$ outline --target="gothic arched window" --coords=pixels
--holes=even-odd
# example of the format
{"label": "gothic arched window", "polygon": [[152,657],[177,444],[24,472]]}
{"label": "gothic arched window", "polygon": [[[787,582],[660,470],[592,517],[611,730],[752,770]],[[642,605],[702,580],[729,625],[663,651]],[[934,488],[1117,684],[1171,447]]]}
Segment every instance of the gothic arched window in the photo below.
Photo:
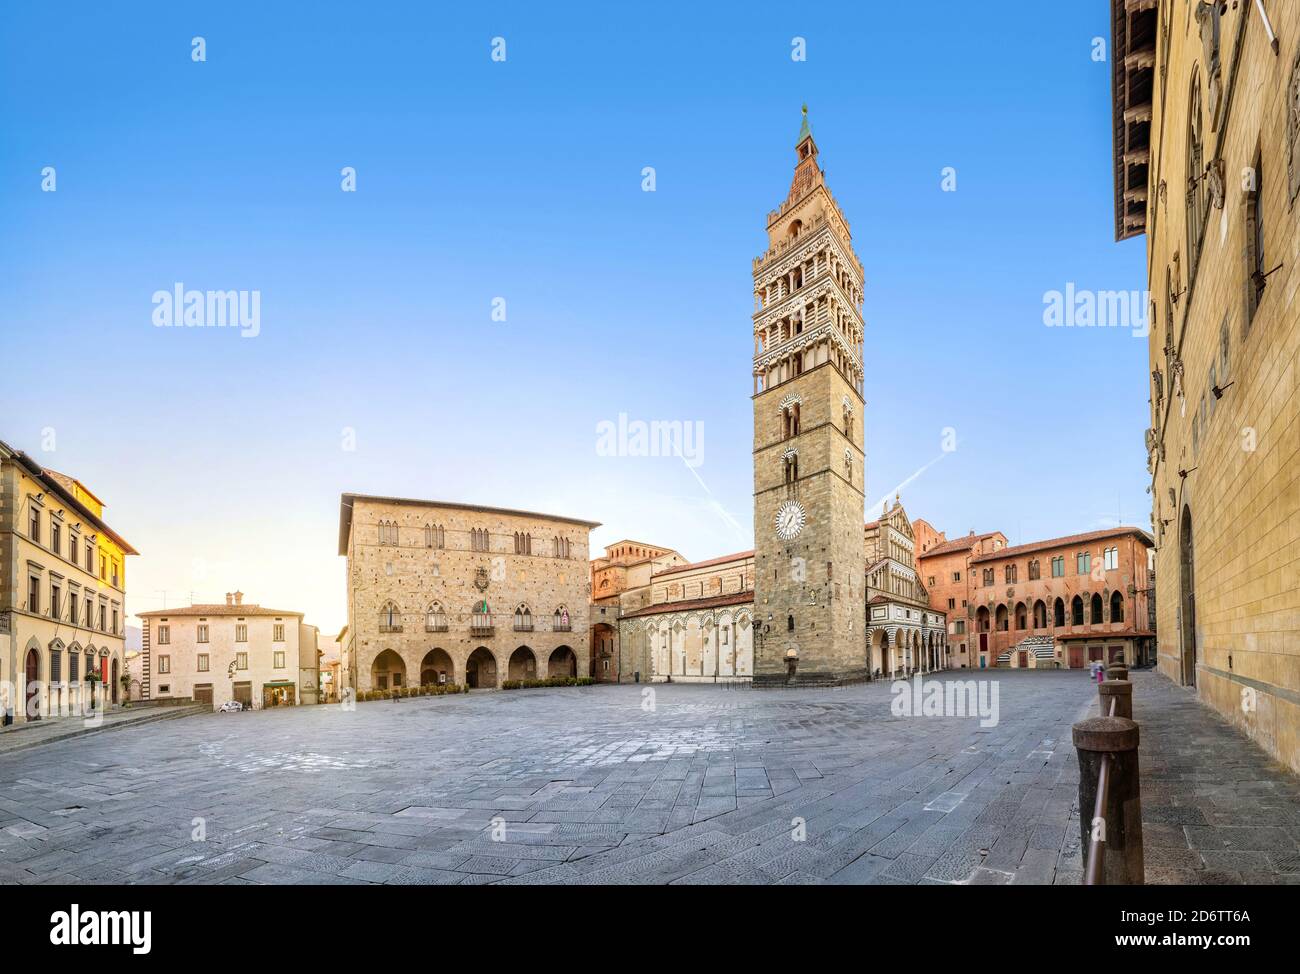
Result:
{"label": "gothic arched window", "polygon": [[514,627],[515,631],[532,631],[533,629],[531,610],[527,604],[520,604],[516,609],[514,615]]}

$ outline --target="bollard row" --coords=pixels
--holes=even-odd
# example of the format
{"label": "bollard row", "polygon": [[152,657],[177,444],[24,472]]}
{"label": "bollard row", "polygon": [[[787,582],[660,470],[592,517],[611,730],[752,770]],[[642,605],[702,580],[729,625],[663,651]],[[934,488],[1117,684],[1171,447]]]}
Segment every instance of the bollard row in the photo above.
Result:
{"label": "bollard row", "polygon": [[1145,883],[1138,751],[1139,729],[1133,718],[1133,688],[1126,665],[1119,663],[1105,666],[1106,679],[1098,684],[1099,716],[1074,724],[1072,734],[1080,769],[1079,798],[1081,847],[1084,857],[1084,885],[1139,885]]}

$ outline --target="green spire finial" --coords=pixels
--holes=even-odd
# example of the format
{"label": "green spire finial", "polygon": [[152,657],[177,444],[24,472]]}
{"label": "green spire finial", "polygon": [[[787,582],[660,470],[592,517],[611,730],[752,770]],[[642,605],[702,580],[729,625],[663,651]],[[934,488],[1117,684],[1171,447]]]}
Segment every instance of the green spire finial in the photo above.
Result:
{"label": "green spire finial", "polygon": [[802,106],[802,117],[801,126],[796,145],[800,143],[806,138],[811,138],[811,133],[808,121],[808,107],[805,102]]}

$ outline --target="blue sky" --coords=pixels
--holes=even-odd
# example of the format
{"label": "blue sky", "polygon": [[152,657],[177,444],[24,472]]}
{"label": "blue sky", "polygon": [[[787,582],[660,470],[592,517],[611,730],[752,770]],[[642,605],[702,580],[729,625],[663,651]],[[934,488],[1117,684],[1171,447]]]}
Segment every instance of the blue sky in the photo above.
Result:
{"label": "blue sky", "polygon": [[[1091,60],[1093,38],[1109,34],[1106,2],[1073,0],[995,17],[978,4],[733,5],[312,4],[309,9],[261,3],[7,6],[0,15],[0,297],[9,381],[0,386],[0,438],[83,480],[107,502],[109,521],[144,553],[129,566],[131,612],[217,597],[234,588],[335,631],[344,620],[342,560],[335,553],[341,491],[427,497],[547,511],[602,521],[593,546],[630,536],[706,558],[752,545],[751,260],[765,248],[765,216],[788,192],[802,102],[865,269],[867,500],[880,499],[941,454],[902,494],[909,513],[953,534],[1000,528],[1015,542],[1123,522],[1149,526],[1142,432],[1147,423],[1146,345],[1124,329],[1047,329],[1043,293],[1067,286],[1100,290],[1143,288],[1143,241],[1113,242],[1109,65]],[[260,332],[153,327],[151,296],[182,281],[187,288],[260,291]],[[703,423],[703,463],[693,473],[679,458],[598,456],[596,425],[618,417]],[[342,167],[356,167],[357,193],[340,191]],[[940,454],[943,428],[956,428],[958,450]],[[941,170],[956,168],[957,192],[941,191]],[[806,38],[807,61],[791,60],[792,37]],[[642,192],[642,167],[656,168],[656,192]],[[191,61],[192,37],[206,39],[206,62]],[[57,192],[40,190],[45,166],[56,168]],[[496,36],[506,38],[506,61],[489,57]],[[495,297],[506,299],[506,321],[491,320]]]}

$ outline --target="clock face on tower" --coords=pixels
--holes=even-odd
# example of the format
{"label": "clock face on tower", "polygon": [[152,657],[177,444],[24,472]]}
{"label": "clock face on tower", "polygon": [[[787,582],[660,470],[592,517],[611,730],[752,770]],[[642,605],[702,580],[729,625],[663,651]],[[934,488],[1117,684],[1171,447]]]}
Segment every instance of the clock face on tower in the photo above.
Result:
{"label": "clock face on tower", "polygon": [[795,501],[786,501],[778,508],[775,519],[776,536],[783,541],[788,541],[796,537],[805,525],[806,515],[802,505]]}

